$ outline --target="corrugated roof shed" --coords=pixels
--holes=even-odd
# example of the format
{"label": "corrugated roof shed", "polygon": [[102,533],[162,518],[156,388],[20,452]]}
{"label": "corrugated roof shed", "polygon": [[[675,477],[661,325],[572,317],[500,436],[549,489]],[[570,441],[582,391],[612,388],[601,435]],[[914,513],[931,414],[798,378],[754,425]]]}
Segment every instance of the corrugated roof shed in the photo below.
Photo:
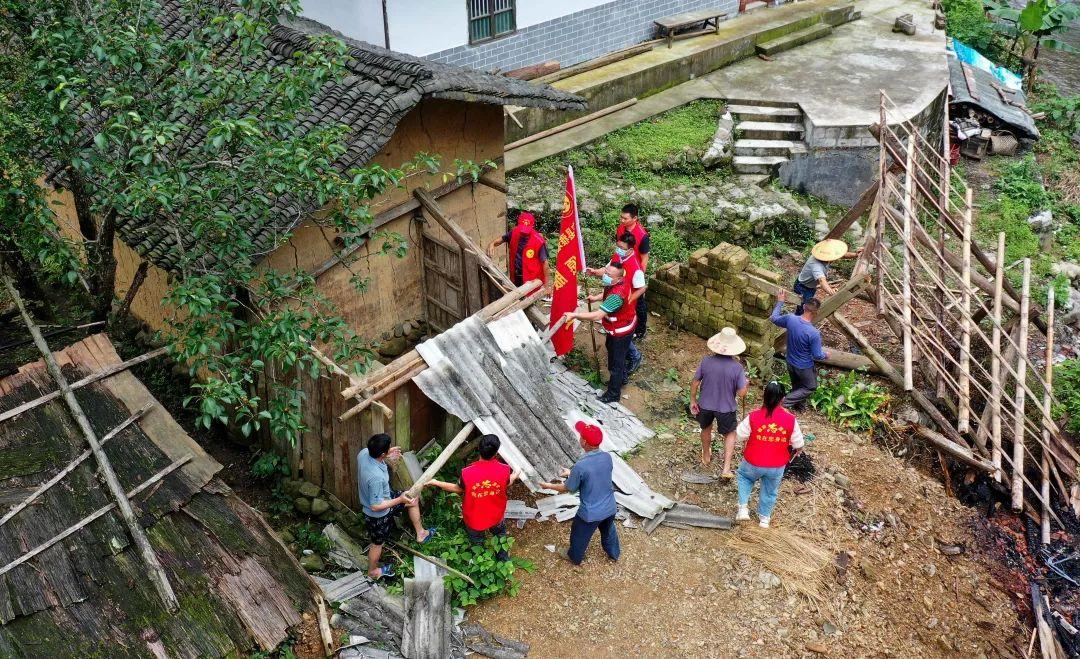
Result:
{"label": "corrugated roof shed", "polygon": [[[110,513],[0,577],[0,657],[108,656],[113,657],[204,657],[235,656],[276,647],[313,604],[314,585],[260,516],[214,475],[222,468],[196,444],[164,409],[157,405],[104,446],[123,486],[129,490],[185,454],[193,458],[132,502],[182,606],[177,614],[168,613],[150,582],[119,518]],[[8,509],[65,466],[87,447],[61,398],[0,424],[0,513]],[[0,566],[51,539],[112,500],[97,480],[94,459],[89,459],[0,527]],[[124,372],[77,390],[76,395],[100,437],[154,399],[132,373]],[[55,354],[72,381],[120,361],[108,339],[98,334]],[[56,390],[40,362],[0,381],[0,411]]]}
{"label": "corrugated roof shed", "polygon": [[[367,163],[388,141],[405,115],[425,97],[450,99],[500,105],[535,106],[579,110],[585,108],[585,99],[549,86],[438,63],[398,53],[355,40],[346,40],[350,73],[343,84],[330,83],[312,100],[313,113],[301,119],[307,126],[344,124],[350,127],[345,151],[334,164],[341,171]],[[118,218],[118,229],[121,239],[146,259],[167,270],[177,270],[181,252],[177,248],[178,232],[172,222],[156,216]],[[245,70],[256,71],[291,65],[294,54],[307,48],[310,35],[331,33],[328,27],[303,18],[274,26],[266,42],[266,59],[244,62]],[[289,200],[286,195],[278,199],[279,216],[245,228],[261,251],[272,248],[281,233],[290,230],[317,208],[308,200]],[[184,12],[180,0],[162,0],[158,20],[165,33],[179,39],[191,30],[193,18]],[[85,117],[81,131],[87,144],[107,118],[104,114]],[[185,139],[187,147],[199,143],[208,127],[201,126]],[[231,40],[223,43],[220,59],[234,57]],[[53,181],[61,172],[59,163],[51,162],[48,180]]]}
{"label": "corrugated roof shed", "polygon": [[611,452],[614,460],[613,478],[619,503],[640,515],[651,518],[674,502],[651,490],[617,453],[630,450],[654,434],[621,405],[601,405],[595,398],[592,388],[560,365],[553,365],[550,345],[539,336],[521,310],[487,325],[474,315],[416,347],[429,367],[413,379],[422,392],[438,405],[464,421],[473,421],[481,432],[498,435],[502,441],[501,457],[511,466],[522,469],[524,481],[533,492],[539,490],[539,482],[557,478],[560,467],[569,467],[583,454],[572,427],[577,420],[585,418],[602,425],[606,431],[602,448]]}
{"label": "corrugated roof shed", "polygon": [[962,104],[972,105],[996,118],[1014,129],[1020,137],[1038,139],[1040,134],[1033,118],[1021,108],[1026,108],[1026,98],[1022,90],[1013,90],[1005,88],[992,73],[963,63],[954,56],[948,56],[950,83],[952,98],[951,105]]}

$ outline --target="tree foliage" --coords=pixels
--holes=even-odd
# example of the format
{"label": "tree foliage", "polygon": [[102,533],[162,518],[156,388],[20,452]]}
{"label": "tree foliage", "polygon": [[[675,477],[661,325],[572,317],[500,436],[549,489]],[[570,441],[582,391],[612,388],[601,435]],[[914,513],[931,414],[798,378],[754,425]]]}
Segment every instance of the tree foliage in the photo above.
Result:
{"label": "tree foliage", "polygon": [[[289,239],[299,220],[315,221],[341,250],[367,242],[375,254],[401,254],[405,248],[403,237],[368,231],[373,215],[370,201],[413,176],[432,173],[440,166],[436,157],[422,154],[397,169],[371,165],[340,170],[334,163],[345,151],[349,126],[304,121],[323,87],[344,80],[348,54],[341,40],[316,35],[287,62],[270,65],[264,43],[280,16],[298,12],[298,0],[94,0],[0,0],[0,35],[8,44],[1,88],[15,90],[0,97],[0,137],[16,134],[0,148],[4,195],[0,208],[10,241],[58,274],[74,272],[73,247],[58,237],[56,221],[33,182],[42,172],[32,153],[52,157],[73,193],[87,247],[83,264],[90,287],[107,311],[113,301],[113,233],[119,220],[168,226],[176,237],[176,270],[164,305],[168,318],[162,337],[176,361],[198,378],[190,403],[199,405],[201,424],[232,420],[247,434],[268,422],[273,433],[296,441],[300,428],[301,393],[295,382],[274,382],[267,399],[254,395],[255,383],[268,363],[279,373],[320,372],[323,367],[308,350],[311,344],[326,344],[335,360],[359,371],[371,360],[368,345],[347,326],[306,270],[266,267],[262,258]],[[186,30],[166,32],[165,11],[180,12]],[[458,162],[457,174],[477,176],[474,167]],[[252,238],[269,233],[270,241]]]}
{"label": "tree foliage", "polygon": [[1030,0],[1019,10],[1003,0],[983,0],[989,14],[999,20],[991,24],[994,29],[1012,39],[1009,54],[1019,45],[1019,57],[1025,68],[1025,85],[1030,94],[1034,84],[1040,51],[1044,48],[1080,55],[1080,51],[1058,37],[1068,31],[1072,23],[1080,18],[1080,5],[1073,0]]}

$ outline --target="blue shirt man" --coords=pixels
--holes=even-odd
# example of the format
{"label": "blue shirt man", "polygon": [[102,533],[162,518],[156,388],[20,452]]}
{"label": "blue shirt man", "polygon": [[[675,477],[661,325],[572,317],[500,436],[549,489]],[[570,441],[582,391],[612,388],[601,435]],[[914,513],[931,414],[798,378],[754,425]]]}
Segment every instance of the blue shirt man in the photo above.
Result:
{"label": "blue shirt man", "polygon": [[621,552],[615,523],[616,505],[612,480],[613,461],[611,456],[598,448],[603,440],[603,431],[597,426],[579,420],[575,426],[579,436],[579,444],[586,454],[569,470],[564,469],[561,475],[567,480],[562,484],[541,482],[540,487],[560,492],[578,492],[580,497],[579,509],[572,522],[570,537],[570,548],[561,554],[575,565],[581,565],[593,533],[599,528],[602,548],[611,560],[617,560]]}
{"label": "blue shirt man", "polygon": [[386,508],[376,511],[372,507],[392,498],[388,468],[385,462],[371,457],[369,450],[365,448],[358,454],[359,496],[363,512],[367,516],[376,518],[385,516],[390,513],[390,508]]}
{"label": "blue shirt man", "polygon": [[813,321],[820,308],[820,302],[815,298],[803,302],[803,315],[781,314],[781,310],[786,298],[786,291],[779,291],[777,302],[770,317],[771,322],[787,331],[785,356],[791,381],[791,391],[784,399],[783,404],[786,408],[796,411],[803,409],[806,401],[818,387],[814,361],[828,359],[828,352],[822,348],[820,331],[814,326]]}

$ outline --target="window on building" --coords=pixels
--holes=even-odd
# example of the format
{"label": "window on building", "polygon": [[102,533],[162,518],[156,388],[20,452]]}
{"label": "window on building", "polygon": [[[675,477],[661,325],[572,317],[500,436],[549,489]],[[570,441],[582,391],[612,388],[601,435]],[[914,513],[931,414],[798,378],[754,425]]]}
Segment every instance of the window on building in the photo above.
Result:
{"label": "window on building", "polygon": [[515,6],[515,0],[466,0],[468,9],[469,29],[469,43],[473,44],[483,42],[515,31],[516,27]]}

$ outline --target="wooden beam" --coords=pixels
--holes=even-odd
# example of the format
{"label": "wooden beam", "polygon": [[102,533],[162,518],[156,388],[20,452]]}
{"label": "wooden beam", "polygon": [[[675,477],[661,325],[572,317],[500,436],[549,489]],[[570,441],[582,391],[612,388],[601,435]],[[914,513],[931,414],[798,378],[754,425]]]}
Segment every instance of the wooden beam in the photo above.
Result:
{"label": "wooden beam", "polygon": [[[0,520],[0,528],[21,511],[30,505],[43,494],[86,460],[92,453],[91,449],[86,449],[63,469],[48,480],[41,484],[25,499],[6,513]],[[114,428],[101,438],[99,445],[103,446],[140,418],[156,404],[151,402],[138,409],[124,421]]]}
{"label": "wooden beam", "polygon": [[513,290],[515,287],[509,278],[454,220],[444,211],[428,190],[421,188],[413,190],[414,196],[427,213],[431,215],[442,228],[447,231],[462,250],[473,253],[476,257],[482,268],[504,293]]}
{"label": "wooden beam", "polygon": [[486,174],[481,176],[477,179],[479,183],[484,185],[504,194],[508,194],[508,186],[503,182],[493,179],[490,175]]}
{"label": "wooden beam", "polygon": [[639,99],[635,97],[616,104],[548,129],[533,134],[505,145],[504,153],[511,151],[511,150],[578,126],[623,109],[637,103]]}
{"label": "wooden beam", "polygon": [[[869,285],[871,281],[869,275],[864,274],[850,279],[838,290],[832,295],[822,301],[820,307],[813,320],[813,325],[819,327],[844,305],[859,296]],[[779,350],[786,345],[786,330],[781,330],[774,342],[774,348]]]}
{"label": "wooden beam", "polygon": [[[71,390],[75,390],[87,385],[94,383],[128,369],[136,365],[165,354],[167,348],[161,347],[129,360],[109,366],[68,385]],[[49,402],[63,395],[63,391],[56,391],[27,402],[0,414],[0,422],[13,418],[24,412]]]}
{"label": "wooden beam", "polygon": [[1024,259],[1021,298],[1020,302],[1021,310],[1020,334],[1017,352],[1018,356],[1016,371],[1015,418],[1013,433],[1013,464],[1012,509],[1017,512],[1023,510],[1023,487],[1025,448],[1025,406],[1028,328],[1028,324],[1025,320],[1028,315],[1028,302],[1030,294],[1030,282],[1031,270],[1030,259]]}
{"label": "wooden beam", "polygon": [[865,190],[856,202],[834,226],[829,230],[824,239],[841,239],[848,229],[866,212],[877,197],[880,186],[880,180],[875,180],[871,186]]}
{"label": "wooden beam", "polygon": [[990,473],[994,468],[988,461],[984,460],[973,454],[969,448],[950,440],[938,433],[924,426],[917,424],[913,424],[913,428],[917,435],[926,440],[955,459],[968,465]]}
{"label": "wooden beam", "polygon": [[133,510],[130,502],[122,487],[112,466],[101,446],[94,430],[61,370],[39,329],[27,310],[17,290],[9,278],[4,276],[4,283],[10,296],[17,306],[24,321],[44,359],[46,368],[58,386],[70,412],[90,446],[103,477],[127,526],[137,550],[145,564],[151,580],[168,611],[173,612],[179,610],[179,603],[166,574]]}
{"label": "wooden beam", "polygon": [[958,378],[959,382],[957,425],[957,431],[964,435],[969,431],[970,423],[971,401],[970,363],[971,349],[971,259],[972,221],[972,191],[967,187],[965,195],[965,210],[963,219],[961,287],[962,285],[960,318],[961,328],[961,349]]}

